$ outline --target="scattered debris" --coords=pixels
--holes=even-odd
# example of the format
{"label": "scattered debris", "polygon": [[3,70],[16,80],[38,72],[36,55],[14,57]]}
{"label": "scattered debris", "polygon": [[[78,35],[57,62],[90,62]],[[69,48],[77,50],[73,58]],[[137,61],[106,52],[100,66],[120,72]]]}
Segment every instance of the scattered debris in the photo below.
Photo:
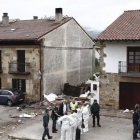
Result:
{"label": "scattered debris", "polygon": [[15,108],[19,111],[23,110],[20,108],[22,107],[20,107]]}
{"label": "scattered debris", "polygon": [[44,93],[44,98],[48,100],[49,102],[53,101],[57,98],[59,97],[57,96],[53,93],[48,94],[50,95],[45,95]]}
{"label": "scattered debris", "polygon": [[127,110],[123,111],[123,113],[127,113],[130,112],[129,109],[125,109]]}
{"label": "scattered debris", "polygon": [[38,115],[34,113],[31,113],[31,115],[25,114],[19,115],[20,118],[32,118]]}

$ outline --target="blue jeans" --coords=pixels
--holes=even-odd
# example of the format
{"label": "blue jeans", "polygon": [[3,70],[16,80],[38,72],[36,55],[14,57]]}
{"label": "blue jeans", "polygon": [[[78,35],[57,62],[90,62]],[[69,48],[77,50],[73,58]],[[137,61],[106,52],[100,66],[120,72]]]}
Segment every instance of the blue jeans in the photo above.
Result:
{"label": "blue jeans", "polygon": [[52,128],[52,132],[56,131],[56,120],[53,120]]}
{"label": "blue jeans", "polygon": [[133,128],[134,126],[133,131],[133,139],[136,139],[137,137],[138,128],[138,124],[133,124]]}

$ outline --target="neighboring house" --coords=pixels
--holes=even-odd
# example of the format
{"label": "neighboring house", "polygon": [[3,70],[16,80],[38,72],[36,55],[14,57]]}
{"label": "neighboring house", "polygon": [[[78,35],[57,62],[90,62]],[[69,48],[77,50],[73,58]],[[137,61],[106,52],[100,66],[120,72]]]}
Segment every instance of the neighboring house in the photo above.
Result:
{"label": "neighboring house", "polygon": [[128,108],[129,109],[133,109],[136,102],[140,102],[140,10],[129,10],[131,11],[126,11],[119,17],[109,26],[94,40],[99,41],[100,41],[101,44],[100,49],[100,65],[101,69],[100,84],[100,103],[103,108],[107,108],[124,109]]}
{"label": "neighboring house", "polygon": [[9,87],[17,88],[27,93],[28,97],[30,97],[34,100],[38,100],[41,99],[43,94],[54,93],[59,94],[63,88],[63,84],[67,82],[73,85],[76,85],[90,78],[93,73],[94,60],[94,56],[93,41],[77,22],[74,18],[68,17],[63,17],[62,12],[62,8],[56,8],[56,14],[54,19],[50,18],[46,19],[39,19],[35,16],[33,20],[16,20],[9,23],[9,18],[7,13],[3,14],[2,20],[0,28],[0,67],[1,71],[0,76],[0,88],[4,88]]}

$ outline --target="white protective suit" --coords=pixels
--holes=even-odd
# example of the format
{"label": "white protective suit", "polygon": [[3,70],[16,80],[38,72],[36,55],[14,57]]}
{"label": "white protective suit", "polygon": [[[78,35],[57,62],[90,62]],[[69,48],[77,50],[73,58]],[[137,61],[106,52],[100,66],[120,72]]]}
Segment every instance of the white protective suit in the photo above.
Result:
{"label": "white protective suit", "polygon": [[74,113],[70,115],[71,119],[72,117],[74,121],[74,123],[71,127],[70,134],[70,140],[75,140],[76,136],[76,129],[78,126],[78,114],[76,113]]}
{"label": "white protective suit", "polygon": [[61,136],[60,140],[70,140],[70,133],[71,127],[73,124],[74,123],[73,118],[69,117],[71,116],[65,115],[63,116],[58,119],[58,123],[61,127]]}
{"label": "white protective suit", "polygon": [[88,110],[89,105],[88,105],[84,107],[82,112],[84,121],[85,129],[84,127],[83,132],[86,132],[90,130],[88,130],[88,126],[89,114],[89,108]]}
{"label": "white protective suit", "polygon": [[77,110],[78,120],[78,127],[81,131],[81,135],[82,133],[82,127],[81,129],[82,121],[82,111],[79,107]]}

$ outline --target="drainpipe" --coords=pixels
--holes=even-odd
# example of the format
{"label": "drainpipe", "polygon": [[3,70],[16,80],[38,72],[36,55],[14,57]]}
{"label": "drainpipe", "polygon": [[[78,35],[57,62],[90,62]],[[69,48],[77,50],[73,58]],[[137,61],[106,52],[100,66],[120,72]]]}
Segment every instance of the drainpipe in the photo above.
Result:
{"label": "drainpipe", "polygon": [[95,45],[93,45],[92,54],[92,77],[95,71],[95,50],[94,52]]}
{"label": "drainpipe", "polygon": [[43,88],[42,83],[43,75],[41,61],[42,63],[42,56],[43,58],[42,54],[43,56],[41,48],[42,47],[44,46],[44,39],[45,38],[41,39],[41,42],[39,46],[40,52],[40,70],[42,73],[42,77],[40,79],[40,101],[42,101],[42,86]]}

